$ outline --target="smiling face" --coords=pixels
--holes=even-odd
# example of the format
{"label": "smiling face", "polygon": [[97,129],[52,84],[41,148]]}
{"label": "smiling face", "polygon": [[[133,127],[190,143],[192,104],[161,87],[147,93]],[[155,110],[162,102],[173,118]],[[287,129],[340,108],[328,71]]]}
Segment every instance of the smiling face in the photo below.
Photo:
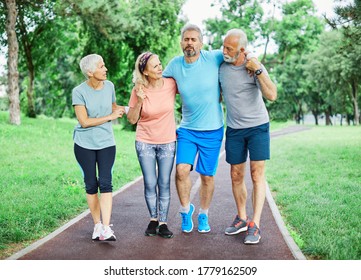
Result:
{"label": "smiling face", "polygon": [[147,79],[154,79],[154,80],[162,78],[162,65],[157,55],[152,55],[149,59],[147,63],[146,67],[143,73],[149,78]]}
{"label": "smiling face", "polygon": [[188,57],[193,57],[199,55],[200,51],[202,48],[203,44],[204,43],[200,41],[200,36],[198,32],[194,30],[189,30],[184,33],[181,43],[181,47],[185,56]]}

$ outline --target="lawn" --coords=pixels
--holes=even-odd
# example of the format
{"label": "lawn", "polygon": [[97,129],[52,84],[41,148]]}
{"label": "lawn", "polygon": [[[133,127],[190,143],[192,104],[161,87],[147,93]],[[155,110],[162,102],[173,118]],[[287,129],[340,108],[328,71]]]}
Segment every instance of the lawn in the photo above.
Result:
{"label": "lawn", "polygon": [[275,200],[287,225],[296,242],[307,257],[314,259],[325,259],[340,260],[361,259],[361,163],[361,127],[323,127],[314,127],[310,130],[272,139],[271,144],[272,159],[267,166],[267,179],[271,189],[275,196]]}

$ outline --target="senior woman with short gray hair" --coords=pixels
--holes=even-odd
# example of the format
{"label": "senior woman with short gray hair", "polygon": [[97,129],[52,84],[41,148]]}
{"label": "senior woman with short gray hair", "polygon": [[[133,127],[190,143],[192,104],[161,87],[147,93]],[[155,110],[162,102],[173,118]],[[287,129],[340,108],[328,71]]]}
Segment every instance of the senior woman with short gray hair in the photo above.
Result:
{"label": "senior woman with short gray hair", "polygon": [[[94,223],[94,228],[92,236],[92,240],[109,241],[115,241],[116,238],[113,231],[110,227],[110,223],[112,208],[112,168],[115,160],[116,148],[112,125],[111,121],[123,116],[125,112],[125,107],[116,105],[115,91],[113,83],[107,80],[107,69],[101,56],[96,54],[91,54],[82,58],[80,62],[80,68],[87,80],[82,83],[73,89],[72,94],[72,102],[78,122],[74,130],[73,138],[74,140],[74,153],[83,173],[87,200]],[[98,190],[101,194],[98,198]]]}

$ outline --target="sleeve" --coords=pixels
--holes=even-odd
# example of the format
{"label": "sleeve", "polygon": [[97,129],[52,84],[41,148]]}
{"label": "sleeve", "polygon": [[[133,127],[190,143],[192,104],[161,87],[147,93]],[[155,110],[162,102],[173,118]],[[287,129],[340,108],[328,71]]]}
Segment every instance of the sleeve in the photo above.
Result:
{"label": "sleeve", "polygon": [[219,65],[224,62],[223,52],[220,50],[214,50],[216,51],[211,51],[214,53],[216,61],[217,61],[218,65]]}
{"label": "sleeve", "polygon": [[164,70],[162,74],[163,76],[164,77],[169,78],[173,78],[174,76],[173,70],[173,66],[175,62],[175,58],[173,58],[168,64]]}
{"label": "sleeve", "polygon": [[72,103],[73,107],[75,105],[84,105],[84,106],[86,105],[85,102],[84,98],[81,92],[76,88],[74,90],[73,88],[72,95]]}
{"label": "sleeve", "polygon": [[112,97],[112,103],[115,103],[116,101],[115,87],[113,83],[111,83]]}

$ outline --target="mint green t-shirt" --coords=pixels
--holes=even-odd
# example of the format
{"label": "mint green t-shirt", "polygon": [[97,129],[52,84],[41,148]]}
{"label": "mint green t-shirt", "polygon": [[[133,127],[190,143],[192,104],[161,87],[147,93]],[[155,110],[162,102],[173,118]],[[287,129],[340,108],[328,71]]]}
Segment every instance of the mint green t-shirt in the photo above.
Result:
{"label": "mint green t-shirt", "polygon": [[[72,90],[72,105],[84,105],[86,109],[89,118],[97,118],[106,116],[112,114],[112,105],[115,101],[115,93],[114,84],[109,81],[104,81],[104,85],[102,89],[96,91],[84,82]],[[81,127],[80,123],[77,124],[74,130],[73,137],[75,143],[80,146],[87,149],[96,150],[103,149],[115,145],[115,141],[113,131],[112,124],[110,121],[103,124],[86,128]]]}

